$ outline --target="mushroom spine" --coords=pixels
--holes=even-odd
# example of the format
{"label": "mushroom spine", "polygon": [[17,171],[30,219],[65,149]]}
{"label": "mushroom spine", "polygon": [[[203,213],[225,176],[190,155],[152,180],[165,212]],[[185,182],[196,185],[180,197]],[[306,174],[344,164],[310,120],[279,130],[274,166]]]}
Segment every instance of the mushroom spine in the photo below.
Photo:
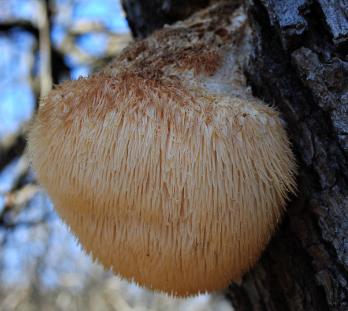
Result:
{"label": "mushroom spine", "polygon": [[115,59],[99,71],[74,81],[65,81],[44,98],[29,135],[29,154],[38,179],[49,195],[57,212],[80,242],[84,250],[108,269],[112,268],[118,275],[154,290],[180,296],[192,295],[225,287],[253,265],[259,257],[282,217],[289,194],[295,192],[296,165],[287,134],[277,111],[251,95],[246,83],[243,68],[251,49],[249,28],[243,7],[222,3],[197,13],[189,19],[158,31],[145,40],[133,42]]}

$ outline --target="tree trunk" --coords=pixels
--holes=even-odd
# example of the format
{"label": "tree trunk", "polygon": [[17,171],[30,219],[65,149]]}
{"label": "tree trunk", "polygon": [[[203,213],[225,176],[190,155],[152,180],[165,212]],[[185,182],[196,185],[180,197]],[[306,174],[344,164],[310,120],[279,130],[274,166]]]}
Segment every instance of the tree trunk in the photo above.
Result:
{"label": "tree trunk", "polygon": [[[347,164],[348,152],[348,62],[348,9],[346,0],[329,1],[325,0],[251,0],[246,3],[253,32],[253,50],[249,64],[245,69],[254,95],[269,103],[274,103],[283,114],[299,162],[298,195],[288,206],[286,215],[279,229],[271,240],[262,257],[250,272],[246,273],[238,284],[229,285],[228,295],[237,311],[268,310],[287,311],[316,310],[325,311],[330,310],[348,311],[348,168]],[[127,15],[132,15],[131,8],[125,6]],[[151,24],[151,19],[146,22]]]}
{"label": "tree trunk", "polygon": [[249,15],[253,30],[253,51],[251,61],[246,70],[254,94],[268,102],[274,102],[282,113],[288,124],[288,130],[297,153],[300,166],[300,174],[298,180],[298,196],[289,204],[287,214],[280,229],[270,243],[261,259],[252,270],[244,276],[240,285],[232,284],[229,289],[229,294],[237,310],[294,310],[348,310],[348,196],[348,173],[347,169],[348,139],[347,105],[348,101],[348,65],[347,61],[348,25],[347,16],[348,8],[343,5],[343,1],[308,1],[304,0],[284,1],[272,1],[263,0],[249,3]]}
{"label": "tree trunk", "polygon": [[129,25],[135,38],[144,38],[150,35],[155,30],[162,27],[166,24],[172,24],[173,22],[187,18],[198,10],[205,7],[209,4],[209,0],[153,0],[149,1],[133,0],[121,0],[124,9],[127,15],[126,17]]}

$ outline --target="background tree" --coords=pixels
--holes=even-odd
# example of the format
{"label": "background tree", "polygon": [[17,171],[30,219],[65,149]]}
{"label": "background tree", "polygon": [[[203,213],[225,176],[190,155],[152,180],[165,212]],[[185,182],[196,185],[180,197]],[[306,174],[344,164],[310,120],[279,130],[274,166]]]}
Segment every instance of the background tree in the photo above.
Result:
{"label": "background tree", "polygon": [[[231,299],[236,310],[278,310],[284,311],[321,310],[348,311],[348,168],[347,164],[348,148],[348,55],[348,6],[347,1],[303,0],[276,1],[272,0],[245,0],[253,32],[253,50],[250,61],[245,70],[253,90],[254,95],[276,105],[283,115],[299,162],[298,195],[288,206],[288,211],[280,228],[272,239],[261,259],[250,272],[246,274],[238,284],[232,284],[227,294]],[[139,5],[143,1],[123,0],[123,5],[135,36],[142,37],[149,34],[155,28],[174,21],[169,18],[157,17],[156,12],[166,9],[179,10],[180,1],[149,1],[149,6]],[[147,24],[146,32],[140,27]],[[137,6],[130,3],[143,7],[136,11]],[[183,6],[183,12],[188,3]]]}

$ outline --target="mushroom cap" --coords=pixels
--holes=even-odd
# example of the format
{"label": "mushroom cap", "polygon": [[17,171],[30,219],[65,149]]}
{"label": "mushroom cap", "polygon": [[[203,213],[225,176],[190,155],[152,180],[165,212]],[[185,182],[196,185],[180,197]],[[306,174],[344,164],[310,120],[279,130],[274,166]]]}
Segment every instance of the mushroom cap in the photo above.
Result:
{"label": "mushroom cap", "polygon": [[248,94],[242,70],[250,39],[240,40],[237,45],[231,38],[246,28],[244,11],[220,6],[217,18],[209,9],[187,21],[159,31],[145,41],[136,41],[117,58],[100,71],[74,81],[65,81],[42,100],[42,104],[29,134],[29,154],[38,179],[49,195],[56,210],[87,253],[122,277],[153,290],[181,296],[213,291],[227,286],[255,263],[274,231],[283,214],[288,194],[295,191],[296,164],[288,138],[278,112]]}

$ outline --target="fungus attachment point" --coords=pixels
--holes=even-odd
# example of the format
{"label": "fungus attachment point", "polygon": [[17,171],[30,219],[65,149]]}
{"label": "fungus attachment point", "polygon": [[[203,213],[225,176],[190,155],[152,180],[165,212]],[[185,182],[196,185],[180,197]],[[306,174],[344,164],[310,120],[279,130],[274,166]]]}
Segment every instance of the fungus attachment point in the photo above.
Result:
{"label": "fungus attachment point", "polygon": [[296,167],[287,136],[277,112],[249,95],[242,69],[250,50],[250,33],[243,8],[232,8],[230,4],[220,4],[195,15],[190,19],[160,30],[144,41],[135,41],[116,59],[100,71],[74,81],[66,81],[45,97],[29,134],[29,152],[38,179],[50,196],[57,212],[78,239],[85,251],[107,268],[112,268],[118,275],[154,290],[180,296],[185,296],[222,289],[248,269],[257,260],[282,217],[289,192],[294,192]]}

